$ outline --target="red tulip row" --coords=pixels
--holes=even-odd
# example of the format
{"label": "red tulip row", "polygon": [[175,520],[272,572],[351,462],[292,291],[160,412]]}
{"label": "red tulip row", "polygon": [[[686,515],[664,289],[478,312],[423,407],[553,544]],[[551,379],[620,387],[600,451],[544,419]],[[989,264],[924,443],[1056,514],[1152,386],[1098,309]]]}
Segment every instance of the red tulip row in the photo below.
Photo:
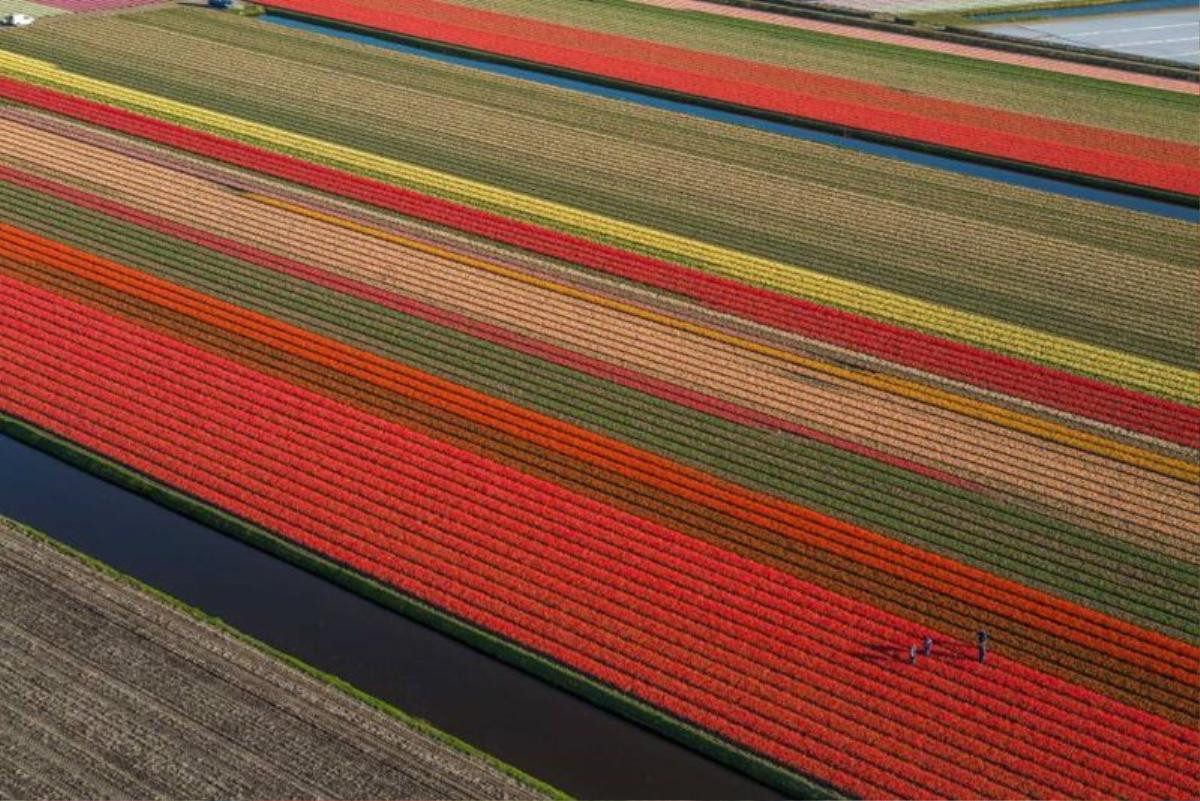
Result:
{"label": "red tulip row", "polygon": [[[1138,677],[1141,675],[1137,672],[1139,671],[1134,670],[1133,673],[1128,674],[1133,677],[1135,677],[1135,679],[1136,681],[1136,677]],[[44,274],[44,267],[42,267],[42,271]],[[36,276],[37,275],[37,271],[33,274]],[[133,274],[136,275],[136,273]],[[68,291],[70,291],[69,289]],[[85,294],[84,296],[86,296]]]}
{"label": "red tulip row", "polygon": [[[438,553],[435,547],[431,558],[435,560],[431,566],[436,566],[439,560],[447,560],[455,554],[460,553],[463,546],[459,545],[458,549],[445,553]],[[271,475],[270,479],[275,485],[290,493],[293,491],[286,477],[281,477],[277,475]],[[326,505],[316,506],[303,507],[305,512],[311,516],[317,516],[322,512],[326,511]],[[474,562],[470,567],[476,576],[482,575],[487,576],[488,572],[487,567],[481,567],[480,562]],[[202,423],[199,427],[199,432],[206,432],[215,437],[217,432],[212,431],[210,426],[206,426]],[[583,618],[577,615],[576,620],[586,623],[598,623],[598,621],[589,621],[585,612]],[[737,698],[738,692],[733,693],[734,700],[744,705],[746,702],[745,698]],[[346,513],[346,509],[335,509],[335,513],[341,515]],[[521,562],[515,561],[509,567],[510,571],[515,566],[519,566]],[[501,573],[501,583],[511,574]],[[152,416],[147,422],[156,422]],[[604,643],[608,647],[612,647],[613,643]],[[565,605],[560,602],[559,609]]]}
{"label": "red tulip row", "polygon": [[715,309],[928,371],[1192,447],[1200,447],[1200,409],[1084,377],[840,311],[698,271],[472,209],[368,179],[13,80],[0,77],[0,96],[312,187],[630,279],[697,299]]}
{"label": "red tulip row", "polygon": [[1194,163],[1194,155],[1187,145],[934,98],[852,80],[835,78],[495,13],[467,9],[434,0],[411,0],[402,7],[370,0],[267,0],[266,5],[576,72],[836,125],[1030,164],[1192,195],[1200,194],[1200,169]]}
{"label": "red tulip row", "polygon": [[[137,273],[134,273],[134,275],[137,275]],[[131,290],[134,288],[130,288]],[[195,312],[191,312],[189,313],[193,313]],[[1137,674],[1132,674],[1135,675]]]}
{"label": "red tulip row", "polygon": [[[830,34],[864,41],[898,45],[908,49],[950,54],[972,59],[1029,67],[1042,71],[1089,77],[1112,82],[1185,93],[1195,92],[1194,84],[1184,80],[1132,72],[1118,68],[1072,62],[1049,57],[1028,55],[993,49],[985,46],[961,44],[940,40],[918,38],[908,34],[865,28],[850,24],[820,21],[787,15],[776,10],[747,8],[735,5],[712,3],[705,0],[642,0],[648,4],[682,11],[703,11],[710,14],[764,22],[772,25]],[[890,0],[841,0],[835,5],[860,10],[889,12]],[[949,0],[947,7],[964,8],[966,4],[957,0]]]}
{"label": "red tulip row", "polygon": [[348,278],[175,221],[147,213],[66,185],[0,165],[0,178],[137,225],[270,269],[290,275],[491,342],[690,408],[745,425],[785,431],[965,489],[982,490],[968,479],[744,406],[526,336]]}
{"label": "red tulip row", "polygon": [[[364,298],[384,306],[462,331],[479,338],[499,343],[599,377],[614,381],[677,403],[749,424],[759,423],[777,430],[786,430],[820,439],[821,431],[808,434],[788,425],[787,421],[774,421],[747,409],[724,403],[721,399],[701,396],[638,375],[634,372],[597,362],[534,340],[510,334],[453,314],[424,306],[319,270],[214,236],[192,226],[206,227],[208,218],[189,217],[187,225],[136,211],[99,197],[0,167],[0,178],[23,184],[71,201],[246,260],[271,269],[277,269],[338,291]],[[84,154],[79,161],[59,155],[57,163],[90,164],[93,160]],[[149,187],[144,190],[158,196],[162,188]],[[933,476],[954,484],[953,476]],[[886,462],[887,454],[874,457]],[[890,463],[906,467],[899,459]],[[108,175],[120,175],[120,172],[104,172]],[[241,241],[256,241],[252,236]],[[135,181],[130,188],[142,185]],[[849,451],[855,443],[847,443]],[[1171,520],[1168,509],[1164,515]],[[1019,469],[1013,475],[1023,475]],[[88,175],[94,171],[88,166]]]}
{"label": "red tulip row", "polygon": [[330,367],[408,397],[420,398],[448,411],[567,454],[582,457],[691,500],[734,515],[753,525],[775,526],[795,537],[816,537],[822,547],[956,597],[1029,625],[1035,625],[1104,655],[1110,666],[1134,680],[1163,679],[1183,687],[1196,667],[1196,650],[1181,642],[1072,605],[921,551],[917,552],[869,532],[769,497],[746,493],[720,481],[598,435],[463,388],[360,350],[354,349],[109,262],[2,225],[0,229],[14,255],[39,263],[60,265],[63,270],[92,278],[119,291],[213,324],[296,357]]}
{"label": "red tulip row", "polygon": [[[108,424],[124,441],[144,441],[167,431],[167,438],[155,442],[151,451],[185,454],[188,465],[199,465],[227,477],[227,483],[235,484],[249,499],[257,501],[265,495],[265,503],[274,513],[264,517],[261,511],[251,519],[279,525],[278,509],[285,508],[292,513],[292,527],[315,528],[324,536],[331,526],[336,530],[350,528],[356,536],[341,539],[351,552],[371,565],[395,563],[406,573],[423,570],[445,582],[477,583],[480,576],[487,578],[490,572],[473,559],[476,555],[461,546],[428,555],[428,548],[411,549],[408,542],[389,529],[381,528],[364,530],[358,526],[347,526],[339,517],[330,522],[329,515],[344,516],[349,509],[336,507],[331,499],[322,496],[315,504],[289,476],[267,471],[246,460],[230,461],[230,454],[210,446],[210,442],[219,442],[223,426],[210,424],[203,418],[189,419],[185,425],[141,407],[134,418],[127,403],[135,402],[137,390],[126,390],[124,398],[113,396],[93,383],[92,404],[88,412],[75,408],[71,409],[74,416],[96,420],[98,425]],[[91,376],[73,375],[60,360],[45,372],[20,374],[20,357],[13,357],[12,361],[22,378],[39,388],[52,405],[71,408],[71,395],[46,394],[44,390],[65,379],[78,378],[80,384],[95,381]],[[507,618],[527,608],[520,597],[505,597],[502,586],[493,585],[486,588],[484,597],[501,599]],[[185,427],[207,435],[204,440],[189,443],[182,449],[172,437],[181,437]],[[734,721],[748,717],[744,711],[727,704],[714,715],[733,716]],[[554,630],[543,616],[534,616],[532,630]],[[794,755],[775,745],[766,751],[786,760]],[[578,628],[583,621],[570,617],[562,630],[569,632]],[[907,787],[903,792],[919,797],[930,797],[929,792]],[[452,561],[457,555],[469,560],[466,571]],[[853,769],[871,775],[871,765],[855,763]],[[822,755],[824,759],[833,758],[846,747],[843,741],[837,750]],[[769,747],[778,738],[756,734]],[[406,486],[400,485],[400,498],[409,497]],[[614,643],[611,638],[603,647],[612,654]],[[439,511],[424,512],[425,517],[441,516]],[[323,542],[309,543],[324,552]],[[409,528],[421,528],[420,523],[409,522]],[[411,590],[411,583],[402,581],[401,586]],[[389,531],[387,536],[379,536],[375,531]],[[253,451],[248,450],[240,455],[246,459]],[[781,727],[776,726],[772,734],[778,734]],[[403,554],[403,561],[397,561],[397,554]],[[287,502],[271,501],[285,497]],[[876,767],[877,778],[884,778]]]}
{"label": "red tulip row", "polygon": [[[594,360],[463,317],[443,309],[429,308],[380,290],[381,283],[372,282],[370,286],[301,264],[277,263],[272,255],[214,237],[206,230],[212,217],[189,218],[187,226],[156,215],[144,214],[102,198],[34,176],[0,167],[3,179],[172,235],[271,269],[276,269],[318,284],[514,349],[692,408],[746,425],[788,431],[972,491],[984,491],[970,479],[886,453],[881,453],[857,441],[846,441],[820,431],[811,431],[765,415],[752,408],[662,383],[612,364],[598,363]],[[66,122],[15,109],[9,113],[41,129],[94,144],[168,168],[222,182],[236,181],[244,190],[281,196],[335,214],[347,211],[243,177],[235,179],[225,168],[214,165],[201,167],[159,147],[111,140],[110,135]],[[1165,521],[1169,532],[1177,529],[1176,506],[1156,508],[1152,519],[1137,517],[1135,524],[1155,529]],[[1054,478],[1067,476],[1079,482],[1080,498],[1086,497],[1082,487],[1095,487],[1094,476],[1086,470],[1065,472],[1061,465],[1053,469]],[[1017,485],[1045,474],[1020,463],[1006,468],[1006,476]],[[1094,502],[1094,496],[1083,503],[1092,512],[1122,516],[1128,513],[1128,506]],[[82,149],[76,164],[109,176],[121,175],[119,167],[100,168]],[[144,191],[155,195],[163,189],[146,185]],[[992,456],[983,455],[981,464],[990,464]],[[131,189],[143,183],[124,181]],[[1169,533],[1161,541],[1180,538]],[[920,432],[936,436],[937,429]],[[358,221],[372,224],[368,216]],[[255,241],[241,236],[239,242]],[[513,308],[502,303],[495,308]],[[186,194],[173,193],[182,200]]]}
{"label": "red tulip row", "polygon": [[[595,662],[627,686],[649,685],[647,698],[798,767],[844,786],[854,778],[814,771],[813,761],[864,777],[863,795],[962,795],[964,785],[996,794],[1156,795],[1189,781],[1156,758],[1122,757],[1119,747],[1104,758],[1039,732],[1039,722],[1018,726],[1015,715],[993,717],[949,694],[959,684],[989,697],[988,671],[962,661],[930,662],[929,674],[916,679],[851,655],[879,642],[861,634],[864,619],[881,634],[916,636],[902,622],[563,491],[174,343],[8,283],[5,300],[21,311],[6,323],[6,357],[17,380],[5,390],[6,407],[26,395],[61,405],[59,426],[89,419],[116,432],[107,442],[149,442],[147,453],[173,453],[194,481],[198,465],[218,474],[243,503],[259,504],[251,518],[288,533],[305,532],[324,553],[336,547],[409,578],[400,587],[421,595],[411,576],[423,569],[479,594],[491,616],[521,626],[511,613],[527,614],[543,635],[519,640],[582,668]],[[1180,750],[1187,736],[1165,722],[1104,702],[1153,729],[1142,733],[1116,716],[1100,724],[1087,705],[1074,702],[1079,720],[1094,720],[1096,738],[1127,727],[1128,745],[1141,738]],[[746,595],[741,583],[721,578],[734,569],[787,587],[786,605],[766,591]],[[655,552],[657,542],[668,542],[681,557],[668,572]],[[795,727],[797,718],[822,724],[814,734]],[[828,610],[850,608],[848,620]]]}

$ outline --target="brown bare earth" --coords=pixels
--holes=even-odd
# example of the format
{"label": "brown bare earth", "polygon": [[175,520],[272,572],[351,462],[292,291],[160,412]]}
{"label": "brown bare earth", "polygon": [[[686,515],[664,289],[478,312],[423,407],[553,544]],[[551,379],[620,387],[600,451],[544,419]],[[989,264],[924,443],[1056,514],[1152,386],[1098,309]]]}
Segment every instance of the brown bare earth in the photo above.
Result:
{"label": "brown bare earth", "polygon": [[289,666],[249,644],[34,538],[0,517],[0,761],[0,798],[279,798],[534,798],[542,795],[484,761]]}

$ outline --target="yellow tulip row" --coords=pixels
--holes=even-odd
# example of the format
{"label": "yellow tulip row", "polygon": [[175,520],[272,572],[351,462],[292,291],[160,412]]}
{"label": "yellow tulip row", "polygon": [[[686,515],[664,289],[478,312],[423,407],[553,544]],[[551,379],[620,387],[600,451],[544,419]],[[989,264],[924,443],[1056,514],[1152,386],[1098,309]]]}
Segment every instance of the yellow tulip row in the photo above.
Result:
{"label": "yellow tulip row", "polygon": [[771,358],[781,362],[889,393],[1101,456],[1191,483],[1200,483],[1200,466],[1092,433],[1076,430],[1064,425],[894,376],[845,368],[828,361],[800,355],[732,334],[532,275],[481,259],[463,255],[441,247],[276,198],[250,193],[248,198],[267,205],[455,262],[587,302]]}
{"label": "yellow tulip row", "polygon": [[1185,403],[1200,403],[1200,372],[998,320],[827,275],[803,267],[781,263],[459,177],[75,74],[48,62],[8,53],[0,53],[0,72],[85,97],[357,173],[374,176],[403,187],[512,216],[635,251],[660,256],[750,284],[1085,375]]}

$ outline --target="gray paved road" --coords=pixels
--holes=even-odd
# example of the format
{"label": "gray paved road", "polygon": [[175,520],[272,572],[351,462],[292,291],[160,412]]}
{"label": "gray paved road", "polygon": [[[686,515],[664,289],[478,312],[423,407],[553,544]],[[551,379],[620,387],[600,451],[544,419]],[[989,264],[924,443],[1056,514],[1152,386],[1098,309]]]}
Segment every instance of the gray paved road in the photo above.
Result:
{"label": "gray paved road", "polygon": [[1111,15],[1089,15],[1024,23],[982,26],[988,32],[1044,41],[1051,41],[1190,63],[1200,63],[1200,11],[1196,7],[1177,10]]}

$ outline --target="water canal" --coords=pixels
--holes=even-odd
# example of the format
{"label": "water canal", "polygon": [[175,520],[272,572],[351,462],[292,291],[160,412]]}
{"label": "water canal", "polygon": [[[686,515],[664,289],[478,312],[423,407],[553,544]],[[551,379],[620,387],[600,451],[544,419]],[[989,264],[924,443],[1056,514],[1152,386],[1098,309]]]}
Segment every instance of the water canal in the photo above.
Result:
{"label": "water canal", "polygon": [[782,135],[974,177],[1181,220],[1200,223],[1200,208],[1187,206],[968,160],[949,157],[758,117],[660,97],[647,93],[617,88],[516,66],[444,52],[397,40],[386,35],[373,35],[271,12],[259,18],[267,23],[348,40],[434,60],[576,91]]}
{"label": "water canal", "polygon": [[23,522],[195,607],[276,648],[336,676],[580,798],[775,799],[780,794],[652,732],[301,569],[6,436],[0,435],[0,515]]}

